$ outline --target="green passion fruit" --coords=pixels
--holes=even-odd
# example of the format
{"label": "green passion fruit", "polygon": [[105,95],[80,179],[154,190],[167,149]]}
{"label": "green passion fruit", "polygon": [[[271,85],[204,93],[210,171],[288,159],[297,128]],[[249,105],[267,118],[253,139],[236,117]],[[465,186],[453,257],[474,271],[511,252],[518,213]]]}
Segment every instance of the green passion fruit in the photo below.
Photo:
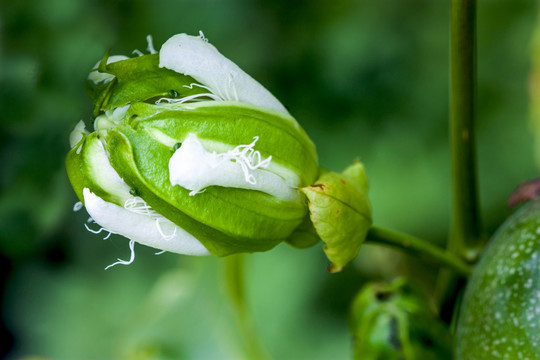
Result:
{"label": "green passion fruit", "polygon": [[538,199],[523,206],[502,225],[490,242],[474,271],[466,288],[460,312],[456,334],[456,359],[470,360],[483,359],[540,359],[540,200]]}

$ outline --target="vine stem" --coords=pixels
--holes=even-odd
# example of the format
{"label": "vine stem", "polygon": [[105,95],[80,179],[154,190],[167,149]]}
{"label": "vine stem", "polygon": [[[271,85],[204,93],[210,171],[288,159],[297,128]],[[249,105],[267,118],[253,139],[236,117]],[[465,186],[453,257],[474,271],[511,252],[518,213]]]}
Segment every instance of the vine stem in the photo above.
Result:
{"label": "vine stem", "polygon": [[474,130],[476,94],[476,0],[451,0],[451,48],[450,129],[451,162],[453,191],[452,220],[448,246],[449,250],[471,262],[475,260],[482,246],[481,230],[478,200],[475,141]]}
{"label": "vine stem", "polygon": [[248,307],[245,286],[245,279],[244,274],[245,262],[243,254],[239,254],[226,257],[224,267],[225,283],[226,289],[230,298],[244,344],[246,351],[246,359],[261,360],[271,360],[271,357],[263,345],[256,331],[252,317]]}
{"label": "vine stem", "polygon": [[[451,161],[452,185],[452,216],[447,248],[450,252],[470,263],[475,262],[484,243],[481,234],[480,216],[478,196],[475,139],[476,83],[476,0],[451,0],[450,36],[450,111],[449,122]],[[454,272],[441,271],[438,278],[435,297],[440,306],[442,318],[449,320],[454,312],[456,296],[463,282]]]}
{"label": "vine stem", "polygon": [[454,254],[430,243],[430,242],[402,233],[392,230],[385,229],[380,227],[372,226],[367,235],[366,243],[369,243],[388,246],[394,248],[401,249],[407,253],[429,261],[441,266],[448,268],[457,273],[464,276],[468,276],[471,272],[471,267]]}

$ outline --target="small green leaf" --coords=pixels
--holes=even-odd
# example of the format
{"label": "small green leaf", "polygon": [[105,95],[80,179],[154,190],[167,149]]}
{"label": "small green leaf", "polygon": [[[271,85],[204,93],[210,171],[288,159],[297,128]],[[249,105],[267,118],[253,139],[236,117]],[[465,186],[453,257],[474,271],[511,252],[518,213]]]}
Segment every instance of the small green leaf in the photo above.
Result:
{"label": "small green leaf", "polygon": [[301,189],[308,199],[308,204],[311,220],[318,235],[326,244],[323,249],[332,264],[329,268],[329,272],[338,272],[348,263],[355,258],[361,246],[372,223],[371,216],[371,210],[367,196],[367,181],[363,165],[358,162],[349,167],[341,174],[330,172],[322,174],[315,184]]}

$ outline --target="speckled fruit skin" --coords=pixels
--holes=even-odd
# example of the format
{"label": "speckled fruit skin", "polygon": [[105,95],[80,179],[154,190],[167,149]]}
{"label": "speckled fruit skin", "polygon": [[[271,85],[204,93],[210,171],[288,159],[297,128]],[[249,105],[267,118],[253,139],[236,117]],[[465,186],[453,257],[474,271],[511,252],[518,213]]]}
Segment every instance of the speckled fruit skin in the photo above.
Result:
{"label": "speckled fruit skin", "polygon": [[494,359],[540,359],[540,201],[538,199],[525,205],[505,222],[493,237],[472,275],[466,289],[458,322],[456,337],[456,357],[461,360]]}

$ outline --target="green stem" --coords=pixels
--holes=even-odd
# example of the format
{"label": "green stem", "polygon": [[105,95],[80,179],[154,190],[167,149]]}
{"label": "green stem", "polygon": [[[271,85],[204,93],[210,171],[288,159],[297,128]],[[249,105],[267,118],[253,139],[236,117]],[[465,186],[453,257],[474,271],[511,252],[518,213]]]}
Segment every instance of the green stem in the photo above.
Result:
{"label": "green stem", "polygon": [[471,262],[475,260],[482,245],[477,186],[476,161],[474,128],[475,114],[476,84],[476,0],[451,0],[451,75],[450,130],[451,161],[453,192],[452,217],[451,229],[449,236],[448,249],[457,255]]}
{"label": "green stem", "polygon": [[271,360],[270,356],[262,344],[257,334],[252,317],[247,305],[244,276],[244,258],[241,254],[225,257],[225,267],[224,271],[226,288],[231,300],[246,350],[247,355],[245,359],[262,360]]}
{"label": "green stem", "polygon": [[[475,123],[476,83],[476,0],[451,0],[451,9],[450,70],[451,74],[450,95],[450,140],[452,183],[452,191],[453,195],[451,224],[447,249],[452,253],[470,263],[475,262],[482,247],[483,243],[481,232],[477,183],[474,121]],[[456,297],[463,284],[463,279],[451,272],[441,271],[438,278],[435,297],[440,306],[441,317],[448,321],[452,318],[456,302]]]}
{"label": "green stem", "polygon": [[400,249],[412,255],[419,257],[450,269],[457,273],[466,276],[470,274],[471,270],[470,266],[452,253],[444,250],[424,240],[405,234],[395,231],[373,226],[369,231],[367,236],[366,243],[380,244]]}

